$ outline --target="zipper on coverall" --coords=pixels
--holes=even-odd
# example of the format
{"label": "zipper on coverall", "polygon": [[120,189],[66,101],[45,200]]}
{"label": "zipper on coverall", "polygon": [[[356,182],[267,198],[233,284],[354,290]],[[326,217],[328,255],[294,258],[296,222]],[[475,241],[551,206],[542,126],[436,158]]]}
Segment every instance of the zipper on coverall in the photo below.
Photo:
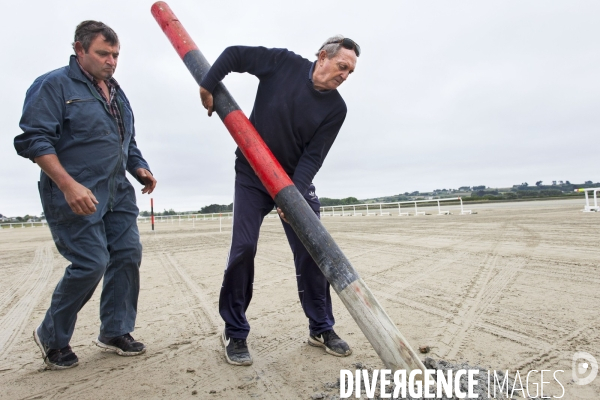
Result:
{"label": "zipper on coverall", "polygon": [[[117,133],[119,136],[119,144],[120,142],[119,151],[119,156],[117,164],[112,174],[112,179],[109,179],[109,208],[112,213],[113,211],[113,206],[116,182],[116,175],[119,170],[122,161],[123,153],[123,146],[124,136],[125,132],[123,132],[123,136],[121,135],[116,117],[113,116],[109,111],[105,103],[105,107],[109,113],[116,127]],[[121,102],[118,97],[118,91],[116,91],[115,96],[117,96],[116,100],[118,105],[121,118],[123,118],[123,109],[121,105]]]}
{"label": "zipper on coverall", "polygon": [[[123,147],[122,147],[124,138],[120,134],[117,121],[108,108],[108,103],[102,98],[97,95],[97,92],[94,87],[93,89],[88,82],[88,87],[92,95],[102,103],[107,113],[108,113],[115,125],[117,134],[119,135],[119,156],[116,164],[113,170],[109,176],[109,208],[111,212],[113,211],[115,186],[116,175],[119,170],[122,160]],[[122,108],[119,100],[117,96],[117,102],[119,106],[122,117]],[[118,96],[118,92],[114,95]]]}

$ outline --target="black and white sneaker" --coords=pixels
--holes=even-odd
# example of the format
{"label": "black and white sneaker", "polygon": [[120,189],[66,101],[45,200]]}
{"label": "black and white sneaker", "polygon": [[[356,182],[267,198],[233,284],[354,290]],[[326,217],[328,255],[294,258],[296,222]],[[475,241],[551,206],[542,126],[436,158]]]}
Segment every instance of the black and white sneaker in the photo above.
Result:
{"label": "black and white sneaker", "polygon": [[312,346],[324,348],[326,352],[335,356],[342,357],[348,356],[352,354],[352,351],[347,343],[338,336],[333,329],[323,332],[318,335],[309,335],[308,344]]}
{"label": "black and white sneaker", "polygon": [[225,355],[226,359],[229,364],[236,365],[247,366],[252,365],[253,361],[248,349],[247,343],[245,339],[227,338],[224,330],[221,337],[223,344],[225,348]]}
{"label": "black and white sneaker", "polygon": [[107,351],[115,352],[121,356],[136,356],[145,353],[146,349],[144,344],[135,340],[128,332],[127,334],[115,337],[106,337],[100,334],[94,342],[97,346],[102,348]]}
{"label": "black and white sneaker", "polygon": [[46,368],[53,370],[59,370],[72,368],[78,365],[78,358],[69,345],[60,349],[50,349],[42,343],[37,332],[37,327],[33,332],[33,337],[35,342],[41,350],[44,362],[48,367]]}

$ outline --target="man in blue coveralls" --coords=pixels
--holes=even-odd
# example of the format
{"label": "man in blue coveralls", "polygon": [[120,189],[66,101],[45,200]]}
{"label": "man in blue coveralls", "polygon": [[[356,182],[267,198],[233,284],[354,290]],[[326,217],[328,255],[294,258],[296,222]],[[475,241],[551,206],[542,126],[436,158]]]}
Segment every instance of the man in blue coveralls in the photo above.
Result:
{"label": "man in blue coveralls", "polygon": [[100,280],[104,277],[100,308],[101,327],[96,343],[100,347],[123,356],[139,355],[145,352],[145,346],[129,335],[134,329],[139,291],[139,272],[142,250],[136,222],[138,214],[134,189],[126,177],[126,170],[143,185],[142,193],[153,193],[156,181],[136,144],[133,113],[129,101],[113,76],[116,69],[120,46],[116,33],[102,22],[84,21],[77,26],[73,46],[75,54],[71,56],[68,66],[49,72],[37,78],[27,92],[20,124],[23,133],[15,137],[14,144],[18,154],[38,164],[42,170],[38,185],[44,212],[58,250],[70,263],[52,295],[51,303],[43,321],[33,332],[34,340],[41,350],[44,361],[50,369],[67,369],[78,365],[78,359],[69,345],[74,330],[78,312],[91,297]]}
{"label": "man in blue coveralls", "polygon": [[[348,109],[337,89],[355,69],[360,48],[353,40],[335,35],[326,41],[316,54],[317,60],[312,62],[286,49],[269,49],[262,47],[233,46],[226,49],[219,57],[201,82],[200,97],[210,117],[213,110],[213,92],[219,82],[230,72],[246,72],[256,76],[260,80],[250,120],[314,212],[319,216],[320,205],[312,180],[320,168],[344,121]],[[246,342],[250,327],[245,314],[251,300],[254,275],[254,260],[262,219],[274,208],[274,202],[238,147],[237,151],[232,241],[219,300],[219,311],[226,324],[222,336],[226,360],[232,365],[252,365],[252,360]],[[348,356],[352,352],[348,344],[335,333],[329,284],[321,271],[290,226],[284,222],[284,229],[294,257],[300,302],[309,321],[308,344],[324,348],[327,353],[337,356]],[[284,221],[284,215],[278,210]]]}

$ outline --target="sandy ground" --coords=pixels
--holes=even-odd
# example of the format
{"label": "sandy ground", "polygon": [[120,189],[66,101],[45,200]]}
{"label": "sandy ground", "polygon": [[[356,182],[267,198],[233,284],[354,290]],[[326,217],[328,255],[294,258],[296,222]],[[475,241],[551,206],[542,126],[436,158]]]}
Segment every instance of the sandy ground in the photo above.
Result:
{"label": "sandy ground", "polygon": [[[334,292],[336,331],[353,346],[354,355],[339,359],[307,345],[307,323],[298,302],[291,254],[278,219],[266,219],[258,248],[254,297],[248,313],[252,329],[248,340],[255,364],[250,367],[234,367],[225,363],[219,337],[223,325],[216,306],[230,237],[230,220],[216,221],[197,223],[162,223],[151,233],[149,224],[140,224],[144,255],[138,319],[134,336],[148,345],[147,354],[127,359],[103,352],[91,343],[98,332],[99,290],[80,313],[72,345],[81,365],[69,371],[42,371],[42,359],[30,336],[44,314],[54,287],[68,264],[56,251],[47,228],[0,230],[0,398],[15,399],[61,398],[95,399],[190,398],[213,399],[291,399],[338,398],[339,390],[335,384],[342,369],[356,370],[356,363],[373,368],[383,368],[381,361]],[[470,205],[477,215],[346,217],[323,217],[323,223],[413,348],[429,344],[432,358],[502,370],[565,370],[557,376],[565,387],[564,399],[600,399],[600,377],[585,387],[571,382],[572,356],[577,351],[586,351],[600,360],[600,213],[582,213],[583,200]],[[550,395],[561,396],[561,388],[555,384],[549,388]]]}

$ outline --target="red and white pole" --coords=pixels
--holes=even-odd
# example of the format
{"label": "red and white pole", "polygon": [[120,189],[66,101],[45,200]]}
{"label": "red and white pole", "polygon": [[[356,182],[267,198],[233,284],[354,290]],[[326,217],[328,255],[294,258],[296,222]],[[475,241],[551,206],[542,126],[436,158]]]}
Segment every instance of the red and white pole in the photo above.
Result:
{"label": "red and white pole", "polygon": [[154,231],[154,223],[155,223],[153,207],[153,198],[151,198],[151,219],[152,231]]}

